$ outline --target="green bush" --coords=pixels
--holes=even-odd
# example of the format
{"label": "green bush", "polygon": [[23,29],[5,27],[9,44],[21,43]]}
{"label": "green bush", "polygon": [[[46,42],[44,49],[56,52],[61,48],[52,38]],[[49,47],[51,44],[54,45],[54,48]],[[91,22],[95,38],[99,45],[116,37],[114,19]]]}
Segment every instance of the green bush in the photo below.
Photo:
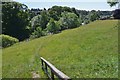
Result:
{"label": "green bush", "polygon": [[30,39],[38,38],[42,36],[43,36],[42,29],[41,27],[36,27],[36,28],[32,34],[31,36],[30,34]]}
{"label": "green bush", "polygon": [[79,27],[81,25],[81,21],[75,13],[68,12],[64,12],[61,14],[62,16],[59,21],[61,28],[61,30],[74,28]]}
{"label": "green bush", "polygon": [[0,34],[0,46],[4,48],[5,47],[11,46],[12,45],[18,42],[19,42],[19,40],[15,38],[8,35],[6,35],[2,34],[1,36]]}
{"label": "green bush", "polygon": [[47,25],[47,28],[48,32],[53,33],[53,34],[58,33],[61,28],[59,22],[54,20],[52,17]]}

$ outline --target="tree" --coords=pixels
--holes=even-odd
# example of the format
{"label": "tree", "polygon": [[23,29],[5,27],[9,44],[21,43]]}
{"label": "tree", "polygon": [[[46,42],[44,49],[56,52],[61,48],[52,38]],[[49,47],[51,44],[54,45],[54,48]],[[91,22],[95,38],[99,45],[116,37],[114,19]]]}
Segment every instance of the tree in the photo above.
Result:
{"label": "tree", "polygon": [[36,27],[41,27],[42,30],[46,28],[47,22],[48,24],[49,19],[46,12],[44,10],[43,12],[42,10],[41,15],[38,15],[32,18],[30,22],[30,27],[31,25],[30,30],[31,32],[35,30]]}
{"label": "tree", "polygon": [[113,17],[116,19],[120,19],[120,9],[116,9],[113,14]]}
{"label": "tree", "polygon": [[89,14],[90,21],[94,21],[99,19],[100,17],[100,15],[94,10],[92,10]]}
{"label": "tree", "polygon": [[63,11],[62,16],[59,21],[61,26],[62,31],[63,30],[65,29],[72,28],[79,27],[81,23],[80,22],[78,16],[74,13],[68,12],[64,12]]}
{"label": "tree", "polygon": [[47,23],[47,28],[48,32],[52,33],[56,33],[60,30],[60,26],[58,21],[53,21],[55,20],[51,18],[48,24]]}
{"label": "tree", "polygon": [[43,21],[41,19],[41,15],[36,15],[38,16],[33,17],[30,22],[30,26],[29,30],[32,32],[37,28],[35,27],[40,27],[41,25],[40,21]]}
{"label": "tree", "polygon": [[53,6],[53,7],[48,9],[49,15],[50,17],[57,21],[60,19],[62,11],[63,12],[73,12],[79,16],[79,15],[76,10],[75,8],[71,8],[66,6],[65,7],[59,6]]}
{"label": "tree", "polygon": [[62,12],[72,12],[71,8],[66,6],[62,8]]}
{"label": "tree", "polygon": [[49,12],[49,17],[50,17],[57,21],[59,20],[59,17],[57,11],[55,11],[51,9],[47,12]]}
{"label": "tree", "polygon": [[44,35],[42,33],[42,28],[38,27],[36,27],[34,31],[33,33],[32,31],[32,36],[31,34],[30,38],[38,38]]}
{"label": "tree", "polygon": [[54,6],[49,10],[54,11],[55,11],[57,16],[60,17],[62,11],[62,7],[60,6]]}
{"label": "tree", "polygon": [[74,12],[79,18],[79,15],[75,8],[71,8],[72,12]]}
{"label": "tree", "polygon": [[41,21],[40,22],[42,29],[45,29],[48,22],[49,22],[49,18],[47,12],[45,10],[41,12]]}
{"label": "tree", "polygon": [[28,25],[29,19],[29,13],[27,11],[27,6],[23,4],[16,2],[2,2],[2,18],[3,16],[2,21],[2,34],[4,34],[12,36],[19,39],[19,40],[23,40],[29,37],[29,32],[26,27]]}
{"label": "tree", "polygon": [[[120,9],[116,9],[115,11],[114,9],[113,16],[115,19],[120,19]],[[120,3],[118,0],[108,0],[107,3],[112,7],[119,3]],[[120,6],[120,5],[119,4],[119,6]]]}
{"label": "tree", "polygon": [[120,2],[117,0],[107,0],[107,2],[111,7],[114,6]]}

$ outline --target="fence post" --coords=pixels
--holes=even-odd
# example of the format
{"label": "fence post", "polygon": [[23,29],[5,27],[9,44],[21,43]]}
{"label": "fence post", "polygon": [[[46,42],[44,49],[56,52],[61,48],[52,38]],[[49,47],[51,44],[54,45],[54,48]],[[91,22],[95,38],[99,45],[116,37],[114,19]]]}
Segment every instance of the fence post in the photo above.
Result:
{"label": "fence post", "polygon": [[54,80],[54,74],[51,69],[51,76],[52,80]]}
{"label": "fence post", "polygon": [[43,70],[43,60],[41,58],[42,68]]}
{"label": "fence post", "polygon": [[[50,80],[56,80],[54,79],[55,77],[55,76],[59,78],[59,80],[72,80],[70,78],[63,73],[50,63],[48,61],[41,57],[41,62],[42,60],[41,64],[42,63],[43,72],[44,70]],[[50,70],[50,72],[49,71],[47,68],[51,69]],[[50,73],[51,72],[51,75]]]}
{"label": "fence post", "polygon": [[45,64],[45,69],[47,74],[48,73],[47,66],[46,62]]}

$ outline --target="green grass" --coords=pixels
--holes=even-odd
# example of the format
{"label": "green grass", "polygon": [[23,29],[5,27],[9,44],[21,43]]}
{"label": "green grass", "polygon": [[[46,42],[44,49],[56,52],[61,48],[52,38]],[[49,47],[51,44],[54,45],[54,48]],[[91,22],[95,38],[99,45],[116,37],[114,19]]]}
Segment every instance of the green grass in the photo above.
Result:
{"label": "green grass", "polygon": [[60,70],[70,77],[73,78],[117,78],[118,76],[118,29],[116,26],[118,21],[116,20],[105,20],[103,21],[99,21],[93,22],[87,25],[85,25],[75,29],[66,30],[61,33],[44,37],[36,39],[26,42],[22,42],[14,45],[8,48],[3,49],[2,58],[3,58],[2,63],[3,61],[2,67],[3,71],[2,72],[2,76],[5,78],[13,78],[17,77],[28,78],[32,77],[31,71],[32,72],[34,71],[39,73],[41,77],[41,78],[46,77],[43,72],[41,68],[40,57],[44,58],[54,65]]}

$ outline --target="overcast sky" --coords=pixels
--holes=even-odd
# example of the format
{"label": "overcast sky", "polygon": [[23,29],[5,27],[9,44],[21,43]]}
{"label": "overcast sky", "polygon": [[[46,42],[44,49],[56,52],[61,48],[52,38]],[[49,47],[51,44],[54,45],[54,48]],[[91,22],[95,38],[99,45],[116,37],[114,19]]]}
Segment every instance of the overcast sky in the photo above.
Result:
{"label": "overcast sky", "polygon": [[62,6],[75,7],[76,9],[85,10],[113,10],[117,8],[117,6],[111,8],[107,3],[107,0],[13,0],[15,1],[26,4],[29,8],[40,8],[41,9],[46,8],[47,9],[55,5]]}

